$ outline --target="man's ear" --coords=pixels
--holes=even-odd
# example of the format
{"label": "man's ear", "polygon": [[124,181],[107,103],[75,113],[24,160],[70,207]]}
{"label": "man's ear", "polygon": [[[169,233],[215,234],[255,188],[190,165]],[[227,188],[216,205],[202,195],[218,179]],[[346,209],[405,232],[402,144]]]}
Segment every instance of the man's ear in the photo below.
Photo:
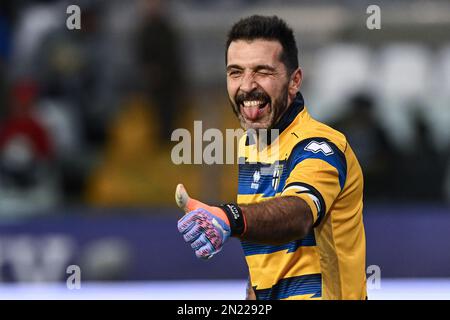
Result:
{"label": "man's ear", "polygon": [[291,96],[295,96],[297,92],[298,92],[301,86],[303,77],[302,71],[300,67],[299,67],[292,73],[289,85],[289,93]]}

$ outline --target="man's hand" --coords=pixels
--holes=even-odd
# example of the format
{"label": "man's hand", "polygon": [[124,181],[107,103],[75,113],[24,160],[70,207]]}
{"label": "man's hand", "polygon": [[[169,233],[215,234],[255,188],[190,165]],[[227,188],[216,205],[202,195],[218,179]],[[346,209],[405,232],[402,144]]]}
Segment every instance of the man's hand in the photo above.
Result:
{"label": "man's hand", "polygon": [[189,243],[194,250],[197,258],[209,259],[221,250],[224,244],[231,235],[242,234],[244,230],[245,224],[242,212],[239,207],[233,204],[227,204],[220,207],[210,206],[194,199],[190,198],[183,185],[179,184],[176,189],[175,198],[178,206],[187,213],[178,221],[178,230],[183,236],[185,241]]}

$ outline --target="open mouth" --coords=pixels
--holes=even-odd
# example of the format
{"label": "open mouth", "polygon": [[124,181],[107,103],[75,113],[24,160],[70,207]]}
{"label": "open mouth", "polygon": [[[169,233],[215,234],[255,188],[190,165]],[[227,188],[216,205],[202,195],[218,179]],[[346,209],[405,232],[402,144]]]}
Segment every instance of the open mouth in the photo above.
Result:
{"label": "open mouth", "polygon": [[244,117],[246,120],[255,121],[257,120],[267,113],[269,109],[270,104],[270,100],[245,100],[239,104],[241,113]]}

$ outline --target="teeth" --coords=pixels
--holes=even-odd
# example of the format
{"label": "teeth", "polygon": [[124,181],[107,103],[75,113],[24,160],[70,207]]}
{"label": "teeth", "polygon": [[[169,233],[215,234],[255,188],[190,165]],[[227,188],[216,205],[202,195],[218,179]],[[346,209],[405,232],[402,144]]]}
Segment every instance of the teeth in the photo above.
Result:
{"label": "teeth", "polygon": [[243,103],[245,108],[246,107],[252,107],[261,105],[264,102],[260,101],[252,100],[254,101],[244,101]]}

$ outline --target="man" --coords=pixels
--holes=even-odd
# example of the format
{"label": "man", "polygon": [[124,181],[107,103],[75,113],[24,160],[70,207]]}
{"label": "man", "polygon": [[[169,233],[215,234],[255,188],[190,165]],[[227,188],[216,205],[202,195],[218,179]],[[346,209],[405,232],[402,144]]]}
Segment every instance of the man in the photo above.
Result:
{"label": "man", "polygon": [[257,161],[263,150],[254,153],[255,141],[248,133],[241,140],[239,151],[246,161],[239,165],[238,205],[230,203],[220,206],[210,206],[189,197],[182,184],[177,186],[176,202],[187,213],[178,223],[178,228],[199,258],[209,258],[220,251],[230,235],[241,239],[250,274],[247,298],[268,299],[366,299],[365,256],[365,237],[362,216],[363,179],[361,169],[353,152],[343,135],[310,117],[299,90],[302,80],[302,72],[298,65],[296,45],[292,30],[278,17],[251,16],[236,23],[228,34],[226,57],[227,71],[227,88],[231,104],[244,129],[278,129],[279,135],[266,140],[266,147],[271,155],[271,148],[278,138],[278,159],[270,155],[265,161]]}

